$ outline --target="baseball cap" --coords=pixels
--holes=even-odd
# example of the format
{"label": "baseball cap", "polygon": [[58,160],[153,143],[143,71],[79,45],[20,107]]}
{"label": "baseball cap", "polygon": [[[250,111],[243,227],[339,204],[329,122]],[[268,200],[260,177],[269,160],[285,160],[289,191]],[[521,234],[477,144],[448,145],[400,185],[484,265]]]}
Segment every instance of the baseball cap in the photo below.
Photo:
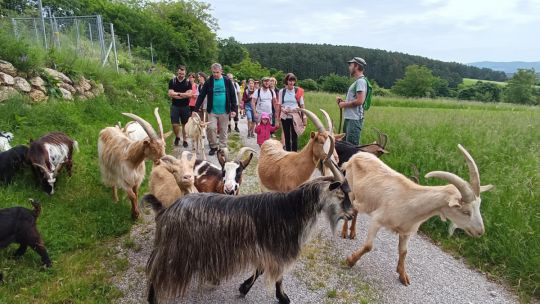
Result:
{"label": "baseball cap", "polygon": [[263,78],[262,76],[262,81],[270,80],[270,77],[264,76]]}
{"label": "baseball cap", "polygon": [[363,66],[367,66],[367,64],[365,60],[363,58],[359,57],[355,57],[353,58],[347,62],[350,63],[356,63]]}

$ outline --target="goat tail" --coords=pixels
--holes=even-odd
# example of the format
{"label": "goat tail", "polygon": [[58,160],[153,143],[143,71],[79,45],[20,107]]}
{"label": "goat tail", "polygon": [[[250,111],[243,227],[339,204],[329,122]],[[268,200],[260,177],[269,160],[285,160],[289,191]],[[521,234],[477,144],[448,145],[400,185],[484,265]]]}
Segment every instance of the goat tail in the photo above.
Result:
{"label": "goat tail", "polygon": [[37,219],[39,216],[41,212],[41,204],[37,201],[33,199],[29,199],[29,201],[33,207],[34,208],[33,213],[34,217]]}
{"label": "goat tail", "polygon": [[160,201],[152,194],[148,194],[144,196],[143,196],[141,200],[141,204],[145,203],[144,202],[148,203],[156,214],[165,209],[161,201]]}

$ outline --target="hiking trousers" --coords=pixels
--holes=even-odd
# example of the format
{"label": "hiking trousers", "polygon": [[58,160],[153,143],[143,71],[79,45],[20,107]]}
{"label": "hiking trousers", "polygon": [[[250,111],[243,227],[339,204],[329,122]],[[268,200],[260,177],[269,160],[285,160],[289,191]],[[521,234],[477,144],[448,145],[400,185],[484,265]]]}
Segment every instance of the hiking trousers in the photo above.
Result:
{"label": "hiking trousers", "polygon": [[359,120],[345,119],[344,120],[344,125],[343,129],[345,133],[345,141],[358,146],[361,141],[361,133],[363,126],[363,118]]}

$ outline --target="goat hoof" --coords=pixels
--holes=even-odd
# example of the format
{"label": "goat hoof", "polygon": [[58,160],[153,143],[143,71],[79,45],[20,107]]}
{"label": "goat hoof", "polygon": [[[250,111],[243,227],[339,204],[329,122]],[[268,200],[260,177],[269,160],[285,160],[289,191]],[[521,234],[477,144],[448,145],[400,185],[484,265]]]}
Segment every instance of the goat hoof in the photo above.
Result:
{"label": "goat hoof", "polygon": [[356,234],[354,233],[355,234],[350,234],[349,237],[352,241],[353,240],[356,238]]}
{"label": "goat hoof", "polygon": [[280,304],[289,304],[291,302],[288,296],[284,293],[283,294],[277,297]]}
{"label": "goat hoof", "polygon": [[133,220],[137,220],[138,219],[140,215],[138,211],[132,213],[132,218]]}
{"label": "goat hoof", "polygon": [[352,267],[356,264],[356,260],[353,259],[352,256],[348,256],[350,257],[347,257],[346,261],[348,266],[351,267]]}
{"label": "goat hoof", "polygon": [[405,272],[404,274],[400,274],[399,277],[400,282],[405,286],[409,286],[410,284],[410,278]]}

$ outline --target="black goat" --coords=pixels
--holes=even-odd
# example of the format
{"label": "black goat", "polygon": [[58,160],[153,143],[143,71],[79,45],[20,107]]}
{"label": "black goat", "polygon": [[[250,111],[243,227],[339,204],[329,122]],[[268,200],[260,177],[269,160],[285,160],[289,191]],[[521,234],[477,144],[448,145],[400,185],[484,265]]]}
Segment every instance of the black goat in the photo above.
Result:
{"label": "black goat", "polygon": [[41,256],[42,263],[47,267],[51,267],[52,263],[49,257],[43,241],[36,226],[36,221],[41,212],[41,206],[39,202],[32,199],[29,200],[34,209],[30,210],[22,207],[16,207],[0,209],[0,248],[4,248],[8,246],[12,243],[18,243],[20,246],[15,253],[15,257],[20,257],[26,252],[28,245]]}
{"label": "black goat", "polygon": [[19,145],[8,150],[4,152],[0,152],[0,182],[7,184],[9,184],[14,176],[20,169],[24,165],[29,163],[27,157],[28,147],[23,145]]}
{"label": "black goat", "polygon": [[373,154],[378,157],[389,152],[385,148],[388,140],[388,136],[377,129],[373,128],[378,134],[378,139],[375,143],[363,145],[355,145],[345,141],[337,140],[335,143],[335,149],[338,155],[339,161],[337,166],[341,167],[343,163],[348,161],[353,155],[361,151],[366,152]]}

